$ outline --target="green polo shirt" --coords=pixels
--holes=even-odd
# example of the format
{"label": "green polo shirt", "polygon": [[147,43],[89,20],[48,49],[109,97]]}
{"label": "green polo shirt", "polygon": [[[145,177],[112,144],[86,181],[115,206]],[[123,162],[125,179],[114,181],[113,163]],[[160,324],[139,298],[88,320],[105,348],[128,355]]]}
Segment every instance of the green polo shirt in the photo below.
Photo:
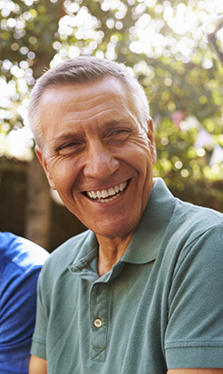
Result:
{"label": "green polo shirt", "polygon": [[169,368],[223,368],[223,215],[217,212],[182,202],[172,196],[161,179],[155,179],[155,183],[147,206],[141,221],[126,251],[120,260],[113,266],[112,270],[101,277],[97,273],[97,259],[98,245],[94,233],[87,231],[69,240],[54,252],[44,266],[39,281],[37,319],[32,348],[32,354],[48,360],[48,374],[165,374]]}

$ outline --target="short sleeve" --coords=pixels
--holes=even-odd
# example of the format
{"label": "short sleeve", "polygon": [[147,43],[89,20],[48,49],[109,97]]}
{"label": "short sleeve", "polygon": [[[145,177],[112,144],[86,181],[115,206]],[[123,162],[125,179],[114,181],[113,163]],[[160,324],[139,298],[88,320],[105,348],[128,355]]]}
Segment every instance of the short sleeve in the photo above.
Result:
{"label": "short sleeve", "polygon": [[45,305],[44,305],[42,289],[42,273],[39,278],[38,284],[37,295],[37,308],[36,321],[34,333],[32,343],[31,350],[31,354],[46,360],[46,345],[47,323],[47,314]]}
{"label": "short sleeve", "polygon": [[169,314],[168,323],[165,336],[165,346],[167,365],[168,369],[173,368],[223,368],[223,226],[221,225],[208,230],[182,250],[177,262],[173,276],[172,285],[169,295]]}

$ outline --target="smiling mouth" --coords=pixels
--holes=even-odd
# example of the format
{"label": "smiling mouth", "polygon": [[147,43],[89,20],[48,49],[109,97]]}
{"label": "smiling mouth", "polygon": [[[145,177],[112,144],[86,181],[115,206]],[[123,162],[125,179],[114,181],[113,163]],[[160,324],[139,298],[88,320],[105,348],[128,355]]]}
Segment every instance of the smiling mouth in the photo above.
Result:
{"label": "smiling mouth", "polygon": [[119,184],[106,190],[106,189],[95,191],[87,191],[86,194],[89,198],[98,202],[102,203],[106,203],[114,200],[121,196],[124,192],[127,187],[128,183],[128,181],[127,181]]}

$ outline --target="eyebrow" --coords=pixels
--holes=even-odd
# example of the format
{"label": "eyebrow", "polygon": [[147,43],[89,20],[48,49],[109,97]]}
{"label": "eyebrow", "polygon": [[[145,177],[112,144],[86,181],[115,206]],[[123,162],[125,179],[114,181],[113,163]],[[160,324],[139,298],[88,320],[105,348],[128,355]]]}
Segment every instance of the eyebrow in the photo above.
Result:
{"label": "eyebrow", "polygon": [[57,147],[56,148],[60,145],[59,143],[67,142],[68,141],[74,139],[75,135],[73,134],[67,134],[65,135],[64,135],[57,137],[52,140],[52,143],[53,147]]}
{"label": "eyebrow", "polygon": [[[84,132],[82,127],[81,130],[81,132],[70,132],[68,133],[57,137],[52,140],[53,147],[57,147],[56,148],[61,144],[57,144],[61,142],[66,142],[72,140],[74,140],[83,139],[84,135],[83,136]],[[131,123],[131,119],[125,118],[119,118],[116,120],[111,120],[106,122],[100,126],[101,128],[101,132],[103,133],[110,128],[114,128],[124,126],[122,125],[133,123],[134,127],[136,123],[132,122]]]}
{"label": "eyebrow", "polygon": [[[101,126],[102,132],[105,128],[105,131],[107,128],[114,127],[116,126],[126,124],[131,122],[127,119],[122,121],[120,120],[114,120],[106,122]],[[71,132],[57,137],[52,140],[53,144],[54,143],[58,141],[61,140],[65,141],[75,137],[80,137],[80,133],[76,132]]]}
{"label": "eyebrow", "polygon": [[53,144],[54,143],[58,141],[61,140],[65,141],[75,137],[76,136],[78,135],[73,133],[67,133],[69,134],[62,135],[57,137],[52,140]]}
{"label": "eyebrow", "polygon": [[130,123],[130,121],[128,120],[114,120],[106,122],[105,122],[103,126],[102,127],[103,130],[109,128],[118,126],[122,126],[124,124]]}

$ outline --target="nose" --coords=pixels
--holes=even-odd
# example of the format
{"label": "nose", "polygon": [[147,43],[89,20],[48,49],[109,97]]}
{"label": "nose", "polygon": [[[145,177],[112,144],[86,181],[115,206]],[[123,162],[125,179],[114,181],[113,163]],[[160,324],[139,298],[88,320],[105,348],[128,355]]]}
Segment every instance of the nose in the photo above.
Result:
{"label": "nose", "polygon": [[85,177],[106,180],[119,168],[119,163],[118,159],[114,155],[114,153],[110,150],[108,146],[104,145],[101,141],[90,142],[87,150],[86,155],[85,165],[83,171]]}

